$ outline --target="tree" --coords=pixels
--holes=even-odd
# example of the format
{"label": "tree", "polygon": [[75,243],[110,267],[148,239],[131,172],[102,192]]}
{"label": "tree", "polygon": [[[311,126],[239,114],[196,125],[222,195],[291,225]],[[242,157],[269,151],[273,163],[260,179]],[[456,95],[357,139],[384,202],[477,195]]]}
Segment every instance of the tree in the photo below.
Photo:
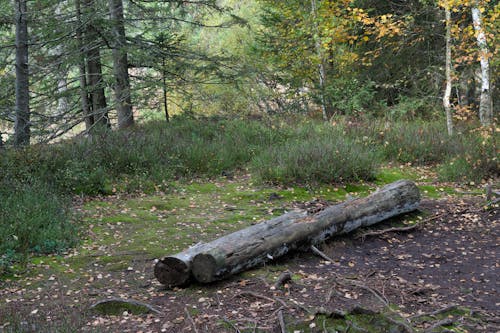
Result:
{"label": "tree", "polygon": [[112,53],[113,53],[113,63],[115,82],[116,105],[118,116],[118,128],[125,128],[134,125],[134,119],[132,110],[131,91],[128,70],[128,58],[126,46],[126,40],[123,10],[123,4],[122,0],[109,0],[109,6],[111,22],[111,28],[113,32],[114,42]]}
{"label": "tree", "polygon": [[110,127],[110,123],[108,115],[107,104],[105,93],[101,59],[101,39],[99,35],[99,29],[95,24],[95,19],[91,19],[98,13],[98,10],[94,0],[83,0],[85,17],[85,32],[84,32],[87,73],[87,81],[89,85],[89,92],[91,97],[92,109],[95,124],[98,124],[104,127]]}
{"label": "tree", "polygon": [[445,3],[444,5],[445,15],[446,33],[445,38],[446,44],[445,67],[446,86],[443,98],[443,104],[445,111],[447,123],[447,130],[450,137],[453,133],[453,123],[451,109],[450,101],[452,85],[451,70],[452,70],[451,57],[451,12],[449,4]]}
{"label": "tree", "polygon": [[325,62],[322,49],[319,29],[318,24],[317,5],[316,0],[311,0],[311,10],[312,20],[314,28],[314,41],[318,59],[318,72],[319,90],[323,120],[327,121],[329,116],[327,113],[327,106],[325,94],[325,83],[326,77]]}
{"label": "tree", "polygon": [[79,81],[80,100],[81,105],[82,113],[85,120],[86,130],[89,131],[91,130],[94,124],[94,116],[91,109],[91,102],[89,99],[89,95],[87,91],[88,87],[87,78],[87,74],[85,56],[85,52],[82,28],[83,25],[81,15],[81,5],[80,0],[75,0],[76,24],[75,33],[76,35],[77,47],[79,51],[78,61]]}
{"label": "tree", "polygon": [[493,117],[493,110],[490,85],[489,68],[489,61],[490,53],[488,47],[485,33],[483,29],[481,10],[479,6],[479,1],[475,0],[471,9],[472,13],[473,24],[476,34],[477,44],[479,48],[479,52],[481,71],[481,90],[479,112],[480,123],[484,126],[488,126],[492,123]]}
{"label": "tree", "polygon": [[28,55],[28,21],[27,0],[15,0],[15,15],[16,37],[15,43],[16,49],[16,80],[15,89],[16,99],[15,106],[16,114],[14,138],[14,145],[17,146],[29,145],[30,141],[30,116],[29,93],[29,78]]}

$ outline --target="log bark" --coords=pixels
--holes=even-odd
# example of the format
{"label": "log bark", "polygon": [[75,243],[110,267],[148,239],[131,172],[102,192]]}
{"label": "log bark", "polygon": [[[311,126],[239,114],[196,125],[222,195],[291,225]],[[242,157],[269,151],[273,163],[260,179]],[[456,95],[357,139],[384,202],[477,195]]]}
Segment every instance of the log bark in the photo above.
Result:
{"label": "log bark", "polygon": [[197,254],[200,253],[207,244],[199,243],[192,247],[191,247],[184,251],[174,255],[166,257],[156,263],[154,270],[154,274],[158,281],[170,288],[174,287],[187,285],[191,278],[191,265],[193,257]]}
{"label": "log bark", "polygon": [[207,283],[222,279],[234,274],[281,256],[294,249],[306,248],[322,242],[331,236],[347,233],[357,228],[374,224],[394,216],[414,210],[418,207],[420,200],[419,190],[413,182],[402,180],[388,185],[366,197],[349,201],[329,207],[322,211],[313,215],[309,215],[305,212],[292,212],[270,220],[248,227],[215,240],[164,259],[156,264],[155,275],[160,282],[171,287],[178,281],[188,281],[191,273],[198,282]]}
{"label": "log bark", "polygon": [[332,206],[316,214],[295,220],[288,219],[270,220],[233,233],[207,244],[202,251],[193,258],[192,267],[193,275],[198,282],[207,283],[215,281],[263,263],[269,260],[283,255],[291,250],[320,243],[333,235],[347,233],[359,227],[371,225],[391,217],[417,209],[420,199],[419,191],[415,184],[409,181],[398,181],[387,186],[367,197],[353,200]]}
{"label": "log bark", "polygon": [[[198,254],[210,249],[210,243],[199,243],[184,251],[164,258],[157,262],[154,268],[154,274],[158,281],[170,288],[174,287],[185,286],[192,280],[192,259]],[[280,223],[286,220],[295,221],[305,217],[307,213],[303,211],[293,211],[268,221],[266,222]]]}

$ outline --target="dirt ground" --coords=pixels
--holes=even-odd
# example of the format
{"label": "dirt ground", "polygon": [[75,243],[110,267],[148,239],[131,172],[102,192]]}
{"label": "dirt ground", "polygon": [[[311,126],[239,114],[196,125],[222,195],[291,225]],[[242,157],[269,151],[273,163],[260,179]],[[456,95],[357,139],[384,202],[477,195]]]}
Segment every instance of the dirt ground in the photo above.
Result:
{"label": "dirt ground", "polygon": [[[149,258],[135,258],[134,269],[112,272],[101,278],[108,282],[100,284],[88,283],[84,288],[73,290],[70,282],[55,279],[47,281],[45,286],[34,289],[16,287],[15,283],[3,283],[0,298],[5,305],[0,310],[0,332],[22,331],[27,332],[51,331],[49,323],[58,323],[59,331],[118,332],[392,332],[500,332],[499,290],[499,209],[485,210],[480,199],[450,197],[445,199],[422,201],[419,227],[407,232],[388,232],[377,235],[369,235],[370,230],[361,230],[354,234],[336,238],[323,245],[320,250],[329,260],[308,252],[296,252],[266,266],[211,285],[192,285],[185,289],[165,290],[152,276],[153,261]],[[160,313],[138,315],[124,311],[118,315],[101,315],[87,311],[90,305],[107,296],[111,296],[142,301],[157,309]],[[368,329],[356,320],[377,317],[387,324]],[[292,279],[274,287],[275,280],[285,271],[290,272]],[[379,224],[376,229],[387,229],[403,220],[399,218]]]}

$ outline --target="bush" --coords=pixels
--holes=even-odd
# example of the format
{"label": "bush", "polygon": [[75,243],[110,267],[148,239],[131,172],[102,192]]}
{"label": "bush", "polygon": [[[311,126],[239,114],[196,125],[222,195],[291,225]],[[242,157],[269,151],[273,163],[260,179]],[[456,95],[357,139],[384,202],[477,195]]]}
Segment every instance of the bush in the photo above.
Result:
{"label": "bush", "polygon": [[381,130],[378,136],[379,143],[384,147],[382,149],[385,159],[392,160],[403,163],[412,163],[422,165],[440,163],[452,156],[458,154],[462,149],[460,141],[448,135],[444,123],[432,122],[417,122],[403,122],[391,123],[388,128]]}
{"label": "bush", "polygon": [[485,139],[475,135],[467,135],[460,138],[463,148],[460,153],[447,159],[438,169],[438,174],[440,179],[446,181],[453,181],[462,182],[471,181],[478,182],[491,178],[500,177],[500,170],[497,152],[495,142],[495,138],[490,137]]}
{"label": "bush", "polygon": [[308,131],[306,136],[280,145],[273,146],[254,158],[252,162],[254,172],[263,180],[276,183],[288,183],[295,182],[318,183],[323,182],[327,183],[349,181],[368,180],[373,178],[380,160],[377,152],[365,145],[356,142],[351,138],[347,137],[341,130],[330,126],[320,126],[314,131]]}
{"label": "bush", "polygon": [[47,186],[39,183],[29,184],[24,184],[16,182],[9,182],[5,181],[0,182],[2,186],[0,193],[0,273],[7,270],[12,263],[24,260],[29,253],[53,253],[62,251],[74,245],[77,239],[76,227],[70,222],[68,212],[64,207],[68,206],[67,201],[51,191]]}

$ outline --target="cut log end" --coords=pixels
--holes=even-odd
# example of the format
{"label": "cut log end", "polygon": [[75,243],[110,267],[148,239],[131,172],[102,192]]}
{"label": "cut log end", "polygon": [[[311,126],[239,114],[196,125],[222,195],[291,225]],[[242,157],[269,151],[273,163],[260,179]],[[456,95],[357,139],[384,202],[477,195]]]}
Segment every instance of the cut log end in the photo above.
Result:
{"label": "cut log end", "polygon": [[191,276],[190,267],[183,261],[177,258],[173,257],[167,257],[157,262],[154,268],[154,274],[158,281],[168,287],[182,286],[188,284]]}
{"label": "cut log end", "polygon": [[209,283],[215,281],[215,275],[217,267],[216,259],[212,255],[208,254],[201,253],[196,255],[193,259],[192,272],[194,277],[198,282],[205,283]]}

